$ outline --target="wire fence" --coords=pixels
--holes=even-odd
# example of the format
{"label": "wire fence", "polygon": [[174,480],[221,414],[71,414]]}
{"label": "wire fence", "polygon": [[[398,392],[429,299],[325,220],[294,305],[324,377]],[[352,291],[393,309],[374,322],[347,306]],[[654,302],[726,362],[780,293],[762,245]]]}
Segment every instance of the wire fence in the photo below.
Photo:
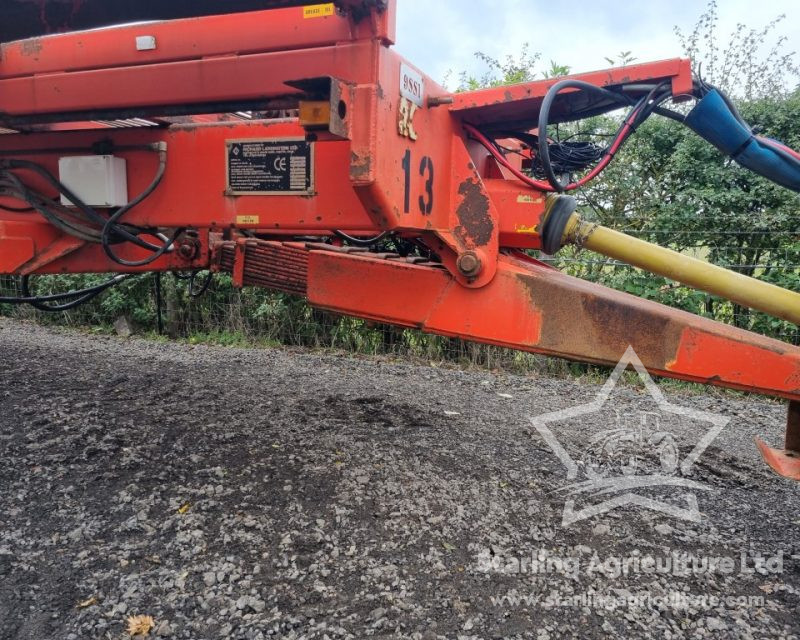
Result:
{"label": "wire fence", "polygon": [[[724,268],[794,291],[800,291],[800,217],[782,219],[782,224],[773,229],[765,228],[696,230],[681,228],[630,228],[624,219],[606,219],[603,223],[634,237],[661,245]],[[577,250],[565,250],[549,261],[559,268],[573,275],[609,286],[639,296],[796,345],[800,345],[800,327],[788,322],[691,288],[665,278],[648,273],[622,262],[589,252]]]}
{"label": "wire fence", "polygon": [[[698,291],[686,286],[665,281],[656,281],[655,290],[651,289],[647,298],[734,326],[756,332],[795,345],[800,345],[800,328],[796,325],[773,317],[763,313],[744,308],[729,301]],[[590,267],[600,266],[606,271],[607,279],[618,285],[613,287],[635,294],[642,288],[637,284],[643,280],[653,281],[652,276],[643,276],[642,272],[627,264],[618,261],[576,257],[578,258],[558,258],[550,262],[566,271],[583,271]],[[788,279],[797,274],[800,264],[785,264],[767,262],[751,265],[716,263],[728,269],[746,268],[769,269],[776,273],[783,275]]]}
{"label": "wire fence", "polygon": [[[290,346],[341,351],[353,354],[389,356],[438,364],[445,363],[522,373],[535,370],[556,372],[565,370],[567,366],[532,354],[427,334],[314,309],[299,297],[257,288],[236,289],[227,274],[216,274],[203,297],[192,298],[189,283],[164,273],[160,278],[161,306],[156,305],[156,276],[148,275],[128,280],[94,300],[73,310],[55,313],[45,313],[26,305],[0,304],[0,314],[39,323],[78,328],[93,327],[110,332],[121,318],[135,333],[157,335],[161,331],[165,337],[187,340],[192,343],[211,343],[232,346]],[[35,279],[35,291],[37,295],[92,285],[108,277],[104,275],[85,276],[47,276]],[[12,278],[0,279],[0,297],[18,295],[18,287]]]}

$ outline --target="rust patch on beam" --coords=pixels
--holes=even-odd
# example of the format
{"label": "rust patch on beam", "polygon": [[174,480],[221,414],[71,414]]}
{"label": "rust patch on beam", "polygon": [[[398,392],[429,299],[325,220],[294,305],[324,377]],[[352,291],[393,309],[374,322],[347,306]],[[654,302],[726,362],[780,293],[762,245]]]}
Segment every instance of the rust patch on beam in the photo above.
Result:
{"label": "rust patch on beam", "polygon": [[459,225],[454,230],[457,237],[467,247],[485,246],[490,242],[494,229],[494,223],[490,214],[490,202],[479,180],[472,178],[466,180],[459,185],[458,193],[462,198],[456,212]]}
{"label": "rust patch on beam", "polygon": [[800,349],[689,313],[549,270],[541,273],[519,273],[517,277],[535,309],[542,314],[541,340],[535,349],[560,357],[607,365],[615,365],[629,344],[634,348],[645,367],[655,374],[691,381],[780,396],[793,400],[800,400]]}
{"label": "rust patch on beam", "polygon": [[356,152],[351,152],[351,158],[350,175],[352,179],[361,179],[370,175],[371,167],[371,158],[368,156],[360,157]]}
{"label": "rust patch on beam", "polygon": [[633,346],[642,362],[648,368],[664,371],[677,352],[684,323],[662,314],[656,314],[648,302],[620,292],[603,289],[600,296],[590,283],[571,279],[568,287],[555,273],[551,278],[523,275],[519,277],[527,289],[533,306],[542,310],[543,324],[539,348],[579,359],[607,364],[615,364],[629,345]]}

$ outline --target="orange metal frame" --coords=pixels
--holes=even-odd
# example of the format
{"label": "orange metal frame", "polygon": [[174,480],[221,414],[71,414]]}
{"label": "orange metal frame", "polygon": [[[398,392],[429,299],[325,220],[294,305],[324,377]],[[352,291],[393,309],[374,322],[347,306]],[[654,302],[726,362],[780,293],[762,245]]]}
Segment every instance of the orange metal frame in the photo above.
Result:
{"label": "orange metal frame", "polygon": [[[249,231],[264,240],[290,244],[299,236],[328,237],[337,229],[366,237],[385,231],[423,242],[441,258],[443,268],[377,258],[369,254],[294,247],[287,264],[301,264],[304,281],[289,290],[303,292],[317,307],[437,333],[590,362],[614,364],[631,344],[649,370],[656,374],[800,400],[800,352],[798,348],[566,276],[530,258],[520,250],[540,248],[538,226],[545,210],[545,196],[514,179],[464,133],[462,123],[490,126],[513,122],[532,125],[551,80],[452,95],[393,51],[395,8],[392,4],[359,20],[351,13],[322,4],[315,14],[301,7],[189,19],[51,36],[2,45],[0,60],[0,125],[21,133],[0,136],[0,155],[34,160],[56,172],[57,158],[108,140],[128,162],[129,190],[136,194],[148,184],[157,166],[153,154],[125,147],[165,141],[168,149],[167,173],[155,193],[125,216],[126,223],[166,230],[188,228],[175,250],[146,268],[152,270],[220,268],[223,246],[260,247],[240,234]],[[109,260],[99,247],[61,234],[38,215],[0,212],[0,274],[130,271]],[[312,193],[233,196],[226,188],[226,152],[229,141],[302,138],[314,144]],[[668,80],[676,97],[690,90],[692,81],[689,60],[669,60],[576,76],[599,87]],[[190,114],[292,109],[305,104],[326,104],[331,116],[321,126],[294,118],[245,120],[223,116],[195,117]],[[156,127],[110,128],[102,122],[129,117],[150,118]],[[247,251],[236,249],[233,270],[239,284],[247,284]],[[132,44],[138,36],[153,36],[157,48],[139,52]],[[558,107],[569,112],[571,94],[565,91]],[[147,254],[134,246],[122,254],[140,258]],[[45,191],[47,187],[31,175],[29,183]]]}

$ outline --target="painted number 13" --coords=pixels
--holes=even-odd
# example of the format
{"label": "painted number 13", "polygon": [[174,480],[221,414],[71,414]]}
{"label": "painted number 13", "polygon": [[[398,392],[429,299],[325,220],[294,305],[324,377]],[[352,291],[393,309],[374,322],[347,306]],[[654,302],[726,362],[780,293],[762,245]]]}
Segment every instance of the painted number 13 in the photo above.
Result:
{"label": "painted number 13", "polygon": [[[432,159],[428,156],[424,156],[420,161],[419,170],[419,176],[425,177],[424,194],[419,195],[418,201],[420,212],[424,215],[430,215],[432,211],[434,202],[433,188],[434,174],[434,167]],[[410,149],[405,152],[402,161],[402,166],[405,178],[404,185],[404,212],[409,214],[410,208],[411,191],[412,155]]]}

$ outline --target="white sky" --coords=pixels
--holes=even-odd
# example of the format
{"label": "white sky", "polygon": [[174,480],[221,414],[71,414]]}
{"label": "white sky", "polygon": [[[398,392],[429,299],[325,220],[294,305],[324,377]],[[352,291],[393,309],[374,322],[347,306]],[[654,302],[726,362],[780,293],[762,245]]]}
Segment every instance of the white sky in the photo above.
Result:
{"label": "white sky", "polygon": [[[549,0],[398,0],[398,23],[397,50],[436,81],[442,82],[450,71],[449,87],[453,88],[462,70],[480,77],[487,69],[473,55],[478,50],[497,58],[516,53],[525,42],[529,42],[531,51],[542,53],[541,69],[548,67],[551,59],[578,72],[607,67],[604,56],[613,57],[625,49],[642,62],[679,56],[682,52],[673,28],[677,25],[685,32],[691,31],[707,4],[706,0],[575,0],[568,2]],[[786,52],[800,51],[800,0],[718,0],[719,32],[723,43],[740,22],[751,28],[761,28],[781,14],[787,15],[774,32],[787,38]]]}

